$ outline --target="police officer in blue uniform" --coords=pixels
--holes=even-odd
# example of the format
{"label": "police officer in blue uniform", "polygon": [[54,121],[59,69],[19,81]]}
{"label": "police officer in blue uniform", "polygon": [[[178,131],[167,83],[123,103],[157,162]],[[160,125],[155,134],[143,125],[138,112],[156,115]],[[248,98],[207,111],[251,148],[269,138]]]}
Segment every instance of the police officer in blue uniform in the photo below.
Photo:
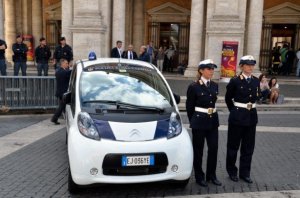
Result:
{"label": "police officer in blue uniform", "polygon": [[60,65],[60,60],[61,58],[65,59],[69,62],[70,66],[72,64],[70,63],[73,59],[73,52],[71,46],[70,47],[67,43],[66,45],[66,41],[65,37],[62,37],[58,40],[60,41],[60,45],[59,45],[55,48],[54,55],[54,66],[56,70]]}
{"label": "police officer in blue uniform", "polygon": [[237,153],[241,144],[240,153],[239,178],[248,183],[253,183],[250,175],[252,156],[254,151],[255,141],[256,127],[258,120],[256,106],[256,102],[259,98],[260,94],[260,84],[259,79],[252,75],[256,61],[252,55],[242,56],[239,63],[241,70],[241,74],[231,79],[228,85],[225,97],[225,101],[230,112],[229,116],[227,149],[226,164],[226,168],[230,178],[234,182],[238,182],[237,172],[238,174],[238,169],[235,164],[237,157]]}
{"label": "police officer in blue uniform", "polygon": [[[216,66],[210,58],[199,63],[198,70],[199,77],[198,80],[189,85],[187,92],[186,109],[190,124],[190,128],[192,128],[193,139],[194,161],[194,168],[196,183],[202,186],[206,187],[209,181],[216,185],[220,186],[223,184],[217,179],[216,174],[217,157],[218,149],[218,132],[219,122],[218,115],[216,109],[215,104],[217,100],[218,90],[218,84],[211,80]],[[205,139],[206,139],[208,150],[206,172],[206,182],[205,179],[205,175],[202,169],[202,160],[204,144]]]}

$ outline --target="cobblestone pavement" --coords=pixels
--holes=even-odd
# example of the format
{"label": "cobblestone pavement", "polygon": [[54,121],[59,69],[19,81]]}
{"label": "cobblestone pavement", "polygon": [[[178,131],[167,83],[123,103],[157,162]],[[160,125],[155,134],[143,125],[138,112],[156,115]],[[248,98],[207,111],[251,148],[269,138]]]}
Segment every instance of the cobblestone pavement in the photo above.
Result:
{"label": "cobblestone pavement", "polygon": [[[135,184],[127,185],[109,185],[93,186],[82,190],[79,194],[71,196],[68,192],[67,187],[67,169],[68,165],[67,154],[67,150],[65,142],[65,129],[62,129],[11,154],[1,159],[0,160],[0,197],[88,197],[169,197],[193,195],[198,195],[240,192],[275,191],[288,190],[300,190],[300,129],[298,133],[287,133],[283,131],[271,132],[266,133],[262,132],[257,132],[255,153],[253,157],[252,176],[254,183],[249,185],[241,181],[237,183],[230,181],[225,170],[225,159],[227,134],[224,130],[219,132],[219,152],[217,172],[217,176],[222,181],[223,186],[217,187],[211,184],[206,188],[201,187],[196,184],[193,176],[185,189],[177,188],[168,183]],[[298,123],[299,114],[282,114],[279,116],[285,119],[297,118],[294,123]],[[295,127],[291,123],[287,125],[283,123],[280,127]],[[24,118],[16,116],[16,118],[21,124]],[[227,120],[227,114],[223,114],[221,120]],[[262,118],[261,125],[269,122]],[[13,119],[6,121],[8,126],[10,126],[9,121],[13,123]],[[2,123],[3,118],[0,116],[0,122]],[[272,112],[266,116],[271,116]]]}
{"label": "cobblestone pavement", "polygon": [[11,115],[9,116],[0,116],[1,120],[0,131],[0,137],[7,135],[18,130],[37,123],[49,117],[49,115],[24,115],[16,117],[17,116]]}

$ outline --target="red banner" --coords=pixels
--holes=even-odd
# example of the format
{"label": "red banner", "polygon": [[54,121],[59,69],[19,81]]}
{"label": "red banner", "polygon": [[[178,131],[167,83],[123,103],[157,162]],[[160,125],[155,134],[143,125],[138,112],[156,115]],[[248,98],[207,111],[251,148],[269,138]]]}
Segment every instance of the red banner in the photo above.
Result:
{"label": "red banner", "polygon": [[237,63],[238,44],[238,42],[234,41],[223,41],[222,55],[221,66],[221,73],[220,77],[223,78],[229,78],[234,77],[236,73]]}
{"label": "red banner", "polygon": [[28,48],[27,55],[27,61],[33,61],[34,59],[34,49],[33,36],[31,35],[21,35],[23,36],[23,40],[24,44],[26,44]]}

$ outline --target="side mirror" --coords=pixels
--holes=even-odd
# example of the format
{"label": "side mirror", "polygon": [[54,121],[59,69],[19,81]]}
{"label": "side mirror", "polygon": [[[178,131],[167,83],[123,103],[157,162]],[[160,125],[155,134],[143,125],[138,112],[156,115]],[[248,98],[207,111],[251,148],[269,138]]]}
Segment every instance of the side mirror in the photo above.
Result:
{"label": "side mirror", "polygon": [[63,94],[63,102],[66,104],[70,104],[71,102],[71,92],[67,92]]}
{"label": "side mirror", "polygon": [[177,104],[181,103],[180,102],[180,96],[174,93],[173,94],[173,95]]}

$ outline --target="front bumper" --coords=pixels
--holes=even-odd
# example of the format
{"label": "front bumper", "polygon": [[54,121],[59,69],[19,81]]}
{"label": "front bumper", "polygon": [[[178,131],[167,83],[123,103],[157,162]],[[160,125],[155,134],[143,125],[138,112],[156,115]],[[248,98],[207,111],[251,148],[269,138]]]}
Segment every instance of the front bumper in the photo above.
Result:
{"label": "front bumper", "polygon": [[[139,183],[169,180],[185,180],[189,178],[192,172],[193,156],[193,151],[191,141],[187,131],[185,128],[179,136],[169,139],[163,138],[151,141],[133,142],[114,141],[103,139],[99,141],[89,139],[81,135],[78,131],[70,129],[68,136],[68,151],[70,167],[73,180],[77,185],[87,185],[97,183]],[[124,154],[128,154],[141,155],[146,153],[149,154],[162,153],[166,155],[167,160],[167,164],[164,171],[160,172],[155,170],[153,175],[148,169],[145,170],[145,174],[142,173],[130,175],[111,174],[107,174],[103,168],[103,163],[105,156],[111,155],[116,156]],[[93,167],[98,169],[98,174],[94,175],[91,175],[90,171]],[[179,169],[175,172],[170,169],[173,165],[177,165]]]}

